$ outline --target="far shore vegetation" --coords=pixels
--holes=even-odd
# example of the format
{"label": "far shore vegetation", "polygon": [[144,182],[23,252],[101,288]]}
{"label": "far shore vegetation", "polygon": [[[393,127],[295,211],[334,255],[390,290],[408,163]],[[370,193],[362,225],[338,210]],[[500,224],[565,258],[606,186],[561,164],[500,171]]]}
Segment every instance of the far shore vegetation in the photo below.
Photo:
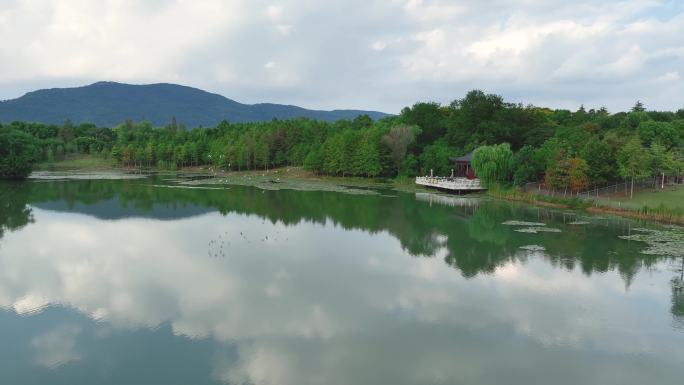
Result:
{"label": "far shore vegetation", "polygon": [[[149,123],[128,121],[111,128],[67,122],[61,125],[16,122],[0,125],[0,178],[22,178],[27,176],[37,163],[40,169],[60,168],[65,169],[142,168],[162,170],[201,168],[219,172],[270,170],[276,168],[304,168],[310,175],[340,177],[375,178],[411,181],[414,176],[431,174],[449,176],[453,167],[449,158],[474,152],[472,164],[483,183],[490,188],[490,195],[524,200],[573,202],[570,198],[584,191],[621,182],[629,183],[627,196],[610,202],[605,209],[634,212],[649,210],[669,211],[683,217],[679,190],[650,195],[634,187],[634,182],[646,177],[660,178],[662,185],[680,182],[684,169],[684,109],[674,112],[648,110],[638,101],[629,112],[610,113],[604,108],[573,111],[507,103],[500,96],[472,90],[463,98],[446,105],[434,103],[419,103],[403,109],[400,114],[374,121],[367,116],[332,123],[301,118],[250,123],[223,122],[216,127],[201,127],[186,129],[174,120],[162,127],[154,127]],[[537,182],[558,195],[540,198],[519,188]]]}

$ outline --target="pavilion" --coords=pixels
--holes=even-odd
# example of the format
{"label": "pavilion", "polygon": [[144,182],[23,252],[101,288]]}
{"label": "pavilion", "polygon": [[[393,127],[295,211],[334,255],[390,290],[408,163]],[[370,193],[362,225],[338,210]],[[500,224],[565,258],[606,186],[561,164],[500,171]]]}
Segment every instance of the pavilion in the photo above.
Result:
{"label": "pavilion", "polygon": [[472,157],[474,152],[472,152],[460,157],[450,157],[449,160],[453,163],[454,167],[453,172],[453,177],[466,178],[472,180],[477,178],[476,174],[471,165]]}

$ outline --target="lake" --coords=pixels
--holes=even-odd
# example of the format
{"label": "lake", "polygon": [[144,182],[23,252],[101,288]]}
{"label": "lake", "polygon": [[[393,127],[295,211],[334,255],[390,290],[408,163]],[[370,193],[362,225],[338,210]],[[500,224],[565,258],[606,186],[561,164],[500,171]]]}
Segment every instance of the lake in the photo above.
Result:
{"label": "lake", "polygon": [[[680,384],[684,373],[684,294],[681,287],[681,230],[615,218],[585,217],[573,211],[538,208],[484,199],[378,189],[353,188],[346,192],[190,184],[176,177],[163,175],[137,179],[42,179],[0,184],[0,384],[275,384],[621,384]],[[640,234],[661,237],[650,243],[641,242]]]}

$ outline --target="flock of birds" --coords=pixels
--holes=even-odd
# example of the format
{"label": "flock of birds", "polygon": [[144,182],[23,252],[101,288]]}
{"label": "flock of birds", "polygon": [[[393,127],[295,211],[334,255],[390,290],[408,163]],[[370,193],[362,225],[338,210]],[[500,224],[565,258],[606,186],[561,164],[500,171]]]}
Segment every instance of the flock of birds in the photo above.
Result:
{"label": "flock of birds", "polygon": [[[208,243],[208,249],[207,253],[209,257],[214,258],[225,258],[227,249],[232,245],[229,239],[228,231],[223,232],[225,233],[220,233],[216,239],[210,239]],[[277,237],[280,232],[276,230],[275,235],[270,238],[267,234],[258,240],[265,243],[270,242],[275,242],[279,241]],[[251,243],[251,242],[242,230],[239,234],[241,240],[247,243]],[[285,237],[284,241],[287,241],[290,239]],[[281,237],[280,241],[284,240]],[[262,222],[263,225],[266,222]]]}

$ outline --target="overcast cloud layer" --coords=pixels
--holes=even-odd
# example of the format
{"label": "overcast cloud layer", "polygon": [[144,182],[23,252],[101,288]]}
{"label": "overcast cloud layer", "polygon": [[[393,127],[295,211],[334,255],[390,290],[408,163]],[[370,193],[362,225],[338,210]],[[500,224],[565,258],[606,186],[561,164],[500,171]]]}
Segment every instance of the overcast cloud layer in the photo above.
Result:
{"label": "overcast cloud layer", "polygon": [[375,109],[393,113],[417,101],[450,102],[474,87],[502,95],[509,101],[576,109],[581,103],[589,107],[607,106],[611,111],[628,109],[639,98],[648,108],[676,110],[684,107],[684,0],[572,0],[464,0],[460,1],[420,0],[291,0],[285,1],[223,0],[0,0],[0,99],[15,98],[32,89],[82,85],[106,79],[134,83],[170,82],[193,86],[221,94],[242,102],[279,102],[313,108],[352,108]]}

